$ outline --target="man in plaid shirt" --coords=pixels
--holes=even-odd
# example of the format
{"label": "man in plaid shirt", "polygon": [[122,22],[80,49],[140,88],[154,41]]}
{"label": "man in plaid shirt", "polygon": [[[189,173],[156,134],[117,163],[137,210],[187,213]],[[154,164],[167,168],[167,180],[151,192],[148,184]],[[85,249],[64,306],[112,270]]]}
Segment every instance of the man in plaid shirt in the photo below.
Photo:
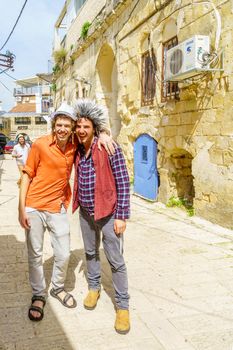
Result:
{"label": "man in plaid shirt", "polygon": [[105,111],[102,107],[97,105],[92,101],[83,99],[78,101],[75,107],[77,113],[76,132],[80,145],[76,156],[75,165],[75,175],[73,199],[73,213],[80,205],[80,224],[83,238],[86,257],[89,291],[87,296],[84,300],[84,306],[86,309],[93,310],[97,304],[98,299],[100,295],[100,286],[101,272],[99,256],[100,236],[102,230],[103,238],[103,247],[108,261],[111,267],[113,284],[115,291],[115,300],[117,309],[115,325],[115,328],[118,333],[125,334],[130,330],[128,283],[127,272],[122,252],[123,234],[126,228],[126,219],[128,219],[130,214],[130,189],[128,172],[125,164],[125,160],[120,147],[116,145],[114,155],[109,156],[104,149],[100,151],[97,146],[98,136],[101,123],[106,118]]}

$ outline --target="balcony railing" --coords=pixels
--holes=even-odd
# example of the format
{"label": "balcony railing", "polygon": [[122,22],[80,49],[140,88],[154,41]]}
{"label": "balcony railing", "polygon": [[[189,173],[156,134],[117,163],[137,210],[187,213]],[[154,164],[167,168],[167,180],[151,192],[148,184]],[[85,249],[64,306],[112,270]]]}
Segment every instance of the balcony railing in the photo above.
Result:
{"label": "balcony railing", "polygon": [[50,86],[48,85],[44,85],[46,86],[42,86],[24,87],[14,88],[14,97],[18,96],[27,95],[33,95],[38,94],[38,93],[43,95],[44,94],[49,94],[50,92]]}

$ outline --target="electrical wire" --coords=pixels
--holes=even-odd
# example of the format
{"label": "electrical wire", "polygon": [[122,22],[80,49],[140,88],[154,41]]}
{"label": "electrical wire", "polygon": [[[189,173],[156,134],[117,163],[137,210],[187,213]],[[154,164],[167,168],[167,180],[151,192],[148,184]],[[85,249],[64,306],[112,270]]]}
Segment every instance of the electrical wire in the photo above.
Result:
{"label": "electrical wire", "polygon": [[211,0],[207,1],[196,1],[192,3],[192,5],[196,5],[203,4],[210,5],[214,8],[213,9],[217,23],[216,35],[215,42],[215,51],[217,51],[219,46],[220,37],[221,33],[221,17],[219,13],[219,12],[216,7]]}
{"label": "electrical wire", "polygon": [[6,75],[6,71],[10,69],[9,68],[5,68],[5,69],[0,71],[0,74],[5,73]]}
{"label": "electrical wire", "polygon": [[0,84],[7,90],[11,93],[12,96],[12,91],[3,83],[0,81]]}
{"label": "electrical wire", "polygon": [[5,74],[10,77],[10,78],[14,80],[18,80],[18,79],[12,76],[8,73],[6,71],[10,69],[8,68],[5,70],[1,70],[0,68],[0,74],[4,73]]}
{"label": "electrical wire", "polygon": [[11,31],[2,47],[1,46],[0,51],[3,49],[9,40],[11,36],[12,35],[15,28],[21,16],[25,6],[28,0],[25,0],[23,7],[22,7],[17,19]]}
{"label": "electrical wire", "polygon": [[[172,14],[177,11],[183,8],[194,5],[206,4],[207,5],[212,5],[215,15],[217,23],[217,28],[215,44],[215,50],[210,53],[206,53],[208,52],[203,53],[201,58],[202,59],[198,58],[199,62],[200,62],[205,66],[212,64],[212,67],[216,67],[219,62],[219,56],[221,55],[222,51],[222,49],[218,54],[217,50],[219,45],[220,36],[221,32],[221,18],[219,13],[217,9],[211,0],[205,1],[203,1],[191,0],[191,3],[189,3],[175,10]],[[157,68],[158,70],[159,66],[155,67],[154,66],[153,61],[152,59],[152,63],[154,74],[157,79],[160,83],[164,83],[164,81],[162,81],[158,75]],[[202,77],[187,79],[188,81],[192,81],[193,83],[204,79],[208,74],[208,72],[204,73],[202,73]],[[152,44],[150,39],[151,35],[149,37],[149,54],[151,58],[151,52]],[[170,14],[168,17],[172,16]]]}

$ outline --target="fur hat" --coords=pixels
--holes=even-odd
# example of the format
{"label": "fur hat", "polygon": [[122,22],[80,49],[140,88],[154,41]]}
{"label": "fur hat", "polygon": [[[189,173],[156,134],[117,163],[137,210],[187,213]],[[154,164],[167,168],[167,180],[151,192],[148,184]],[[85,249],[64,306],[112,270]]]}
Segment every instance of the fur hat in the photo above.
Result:
{"label": "fur hat", "polygon": [[86,118],[92,121],[93,124],[97,134],[101,131],[105,130],[109,130],[109,122],[108,113],[107,109],[103,106],[96,104],[95,101],[88,99],[79,99],[75,101],[74,107],[76,114],[77,121],[83,118]]}

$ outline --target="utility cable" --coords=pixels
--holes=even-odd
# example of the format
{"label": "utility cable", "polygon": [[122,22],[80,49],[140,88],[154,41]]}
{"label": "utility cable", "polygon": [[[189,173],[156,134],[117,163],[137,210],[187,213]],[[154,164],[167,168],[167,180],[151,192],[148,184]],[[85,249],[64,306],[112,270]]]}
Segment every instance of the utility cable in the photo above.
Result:
{"label": "utility cable", "polygon": [[14,80],[18,80],[18,79],[12,76],[8,73],[6,72],[8,69],[8,68],[5,70],[1,70],[0,68],[0,74],[4,73],[5,74],[10,77],[10,78]]}
{"label": "utility cable", "polygon": [[12,94],[12,92],[5,84],[0,81],[0,84],[7,90]]}
{"label": "utility cable", "polygon": [[5,73],[6,73],[7,70],[9,70],[9,68],[5,68],[5,69],[0,71],[0,74]]}
{"label": "utility cable", "polygon": [[15,23],[9,35],[8,36],[8,37],[3,45],[0,49],[0,51],[3,49],[9,40],[19,20],[21,16],[25,6],[28,0],[25,0],[24,4],[21,10]]}

